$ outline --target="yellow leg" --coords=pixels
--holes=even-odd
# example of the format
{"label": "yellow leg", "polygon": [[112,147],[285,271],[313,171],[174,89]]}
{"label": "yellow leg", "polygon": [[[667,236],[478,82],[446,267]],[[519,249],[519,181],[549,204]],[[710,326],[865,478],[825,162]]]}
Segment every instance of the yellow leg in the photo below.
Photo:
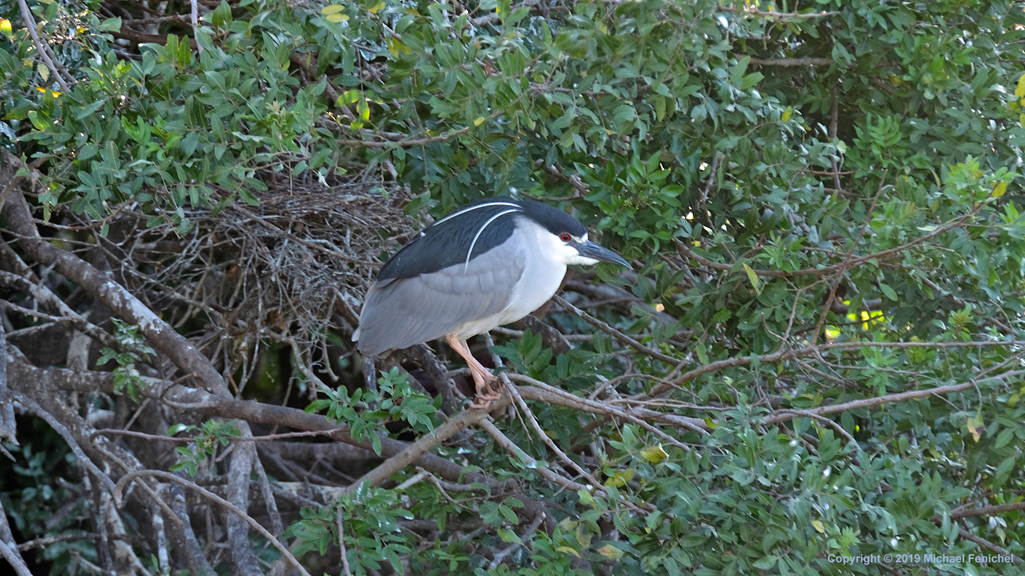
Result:
{"label": "yellow leg", "polygon": [[476,395],[475,406],[479,408],[486,408],[492,401],[500,399],[502,395],[498,387],[499,380],[490,371],[474,358],[465,341],[461,340],[454,335],[450,334],[445,338],[449,344],[467,363],[476,386]]}

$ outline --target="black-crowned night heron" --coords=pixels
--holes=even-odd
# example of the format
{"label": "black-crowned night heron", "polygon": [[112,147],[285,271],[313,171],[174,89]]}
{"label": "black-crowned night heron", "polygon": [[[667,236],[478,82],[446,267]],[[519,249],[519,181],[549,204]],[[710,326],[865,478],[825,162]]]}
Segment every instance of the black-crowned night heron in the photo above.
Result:
{"label": "black-crowned night heron", "polygon": [[471,355],[466,339],[520,319],[544,305],[559,289],[569,264],[588,265],[602,261],[628,266],[628,262],[616,253],[588,240],[586,228],[569,214],[539,202],[498,197],[471,203],[430,225],[386,262],[365,299],[358,328],[353,337],[361,354],[374,356],[444,337],[454,350],[466,360],[476,385],[478,401],[484,405],[502,395],[492,386],[497,379]]}

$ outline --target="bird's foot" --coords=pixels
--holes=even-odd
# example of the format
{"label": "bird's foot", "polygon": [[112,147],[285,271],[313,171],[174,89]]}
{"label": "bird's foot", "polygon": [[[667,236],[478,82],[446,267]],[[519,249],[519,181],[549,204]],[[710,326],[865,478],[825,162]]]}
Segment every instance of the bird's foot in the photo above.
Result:
{"label": "bird's foot", "polygon": [[493,401],[499,400],[502,396],[502,392],[500,380],[489,372],[481,375],[481,379],[476,381],[476,396],[474,401],[472,407],[476,409],[487,409]]}

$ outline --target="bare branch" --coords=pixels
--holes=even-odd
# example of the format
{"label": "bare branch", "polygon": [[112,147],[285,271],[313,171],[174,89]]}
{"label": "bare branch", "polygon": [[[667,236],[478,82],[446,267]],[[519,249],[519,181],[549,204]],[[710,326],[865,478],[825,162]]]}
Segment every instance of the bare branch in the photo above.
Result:
{"label": "bare branch", "polygon": [[1016,502],[1008,504],[982,507],[951,512],[950,516],[952,520],[976,516],[989,516],[1001,514],[1012,511],[1019,510],[1025,510],[1025,502]]}
{"label": "bare branch", "polygon": [[[833,60],[829,58],[817,58],[813,57],[797,58],[786,58],[764,59],[754,57],[750,57],[750,63],[762,66],[796,67],[815,66],[832,66]],[[742,54],[737,56],[743,57]]]}
{"label": "bare branch", "polygon": [[584,485],[577,483],[558,474],[540,463],[528,454],[504,434],[488,417],[479,422],[479,426],[485,430],[496,442],[500,446],[521,460],[528,469],[535,470],[543,477],[553,483],[575,492],[586,489]]}
{"label": "bare branch", "polygon": [[716,9],[723,12],[752,15],[774,20],[805,19],[836,16],[841,12],[833,11],[807,12],[803,13],[793,12],[784,13],[773,11],[765,11],[757,9],[754,6],[748,5],[742,8],[738,8],[729,6],[718,6]]}
{"label": "bare branch", "polygon": [[18,545],[16,543],[7,520],[7,513],[0,501],[0,557],[4,558],[15,571],[18,576],[32,576],[24,560],[21,556]]}
{"label": "bare branch", "polygon": [[[970,342],[835,342],[809,346],[756,356],[758,362],[774,362],[818,355],[829,350],[856,350],[862,348],[962,348],[997,346],[1009,346],[1008,342],[992,341],[972,341]],[[729,368],[750,365],[753,357],[735,357],[709,363],[690,370],[672,382],[656,385],[649,393],[636,395],[631,399],[639,399],[657,396],[671,388],[680,386],[703,375]]]}
{"label": "bare branch", "polygon": [[42,41],[37,34],[37,25],[25,0],[18,0],[19,6],[24,23],[40,56],[64,92],[68,92],[70,88],[68,82],[72,79],[65,80],[62,74],[62,70],[54,62],[54,55],[48,44]]}
{"label": "bare branch", "polygon": [[[5,329],[2,321],[0,321],[0,439],[17,445],[16,423],[11,395],[8,387],[7,374],[8,355]],[[0,540],[3,536],[6,524],[5,520],[0,523]],[[17,565],[12,560],[11,565]]]}
{"label": "bare branch", "polygon": [[184,479],[170,473],[153,470],[142,470],[129,473],[120,479],[113,493],[116,505],[121,506],[124,491],[128,484],[137,478],[150,476],[179,484],[194,491],[203,497],[225,508],[241,519],[267,539],[269,543],[277,549],[294,569],[304,576],[311,576],[289,550],[273,535],[244,511],[230,502],[190,481]]}

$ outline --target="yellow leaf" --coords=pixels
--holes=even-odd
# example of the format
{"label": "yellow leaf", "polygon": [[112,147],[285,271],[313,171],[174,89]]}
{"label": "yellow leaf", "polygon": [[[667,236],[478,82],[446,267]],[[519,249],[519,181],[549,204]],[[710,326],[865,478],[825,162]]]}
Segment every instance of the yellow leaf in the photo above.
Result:
{"label": "yellow leaf", "polygon": [[341,106],[352,104],[358,101],[361,96],[361,92],[358,90],[348,90],[338,97],[336,105]]}
{"label": "yellow leaf", "polygon": [[575,534],[576,539],[580,546],[586,548],[590,543],[593,537],[591,533],[588,531],[583,523],[581,523],[576,527]]}
{"label": "yellow leaf", "polygon": [[37,71],[43,81],[48,81],[49,75],[49,69],[43,64],[39,64],[37,67]]}
{"label": "yellow leaf", "polygon": [[974,440],[978,443],[985,429],[984,423],[981,416],[981,413],[976,414],[978,415],[968,418],[966,425],[968,430],[972,435]]}
{"label": "yellow leaf", "polygon": [[656,446],[649,446],[641,449],[640,454],[646,461],[653,463],[658,463],[668,458],[668,454],[664,450],[660,443]]}
{"label": "yellow leaf", "polygon": [[1025,97],[1025,73],[1019,79],[1017,87],[1015,91],[1015,95],[1019,98]]}
{"label": "yellow leaf", "polygon": [[785,110],[781,118],[782,122],[786,122],[789,121],[792,116],[793,108],[788,106]]}
{"label": "yellow leaf", "polygon": [[346,22],[349,20],[349,16],[345,14],[335,13],[337,14],[331,14],[326,16],[325,19],[331,22],[339,23],[342,22]]}
{"label": "yellow leaf", "polygon": [[1007,191],[1008,185],[1006,182],[1001,182],[995,186],[992,193],[992,197],[997,198],[1001,196]]}
{"label": "yellow leaf", "polygon": [[825,528],[821,521],[815,520],[814,519],[811,523],[816,530],[821,533],[825,534],[826,532]]}
{"label": "yellow leaf", "polygon": [[634,468],[631,468],[624,471],[616,471],[605,481],[604,485],[607,487],[619,487],[624,485],[632,480],[635,474]]}
{"label": "yellow leaf", "polygon": [[570,553],[575,556],[579,558],[580,557],[579,553],[575,550],[569,547],[563,546],[561,546],[556,548],[556,552]]}
{"label": "yellow leaf", "polygon": [[475,127],[479,126],[483,123],[485,122],[486,118],[484,117],[479,117],[474,120],[474,125]]}
{"label": "yellow leaf", "polygon": [[9,37],[13,35],[13,32],[11,23],[8,19],[0,18],[0,32]]}
{"label": "yellow leaf", "polygon": [[336,4],[332,4],[322,8],[321,12],[324,16],[334,14],[344,11],[344,6]]}
{"label": "yellow leaf", "polygon": [[759,278],[755,272],[748,264],[744,263],[743,267],[752,286],[756,293],[760,295],[761,291]]}
{"label": "yellow leaf", "polygon": [[411,49],[400,40],[389,36],[386,39],[386,43],[391,54],[396,57],[401,53],[407,54],[411,54]]}
{"label": "yellow leaf", "polygon": [[624,555],[623,551],[611,545],[605,545],[598,549],[597,552],[608,558],[612,560],[618,560]]}
{"label": "yellow leaf", "polygon": [[379,2],[374,6],[368,9],[373,14],[377,14],[381,9],[385,8],[386,4],[382,1],[383,2]]}

